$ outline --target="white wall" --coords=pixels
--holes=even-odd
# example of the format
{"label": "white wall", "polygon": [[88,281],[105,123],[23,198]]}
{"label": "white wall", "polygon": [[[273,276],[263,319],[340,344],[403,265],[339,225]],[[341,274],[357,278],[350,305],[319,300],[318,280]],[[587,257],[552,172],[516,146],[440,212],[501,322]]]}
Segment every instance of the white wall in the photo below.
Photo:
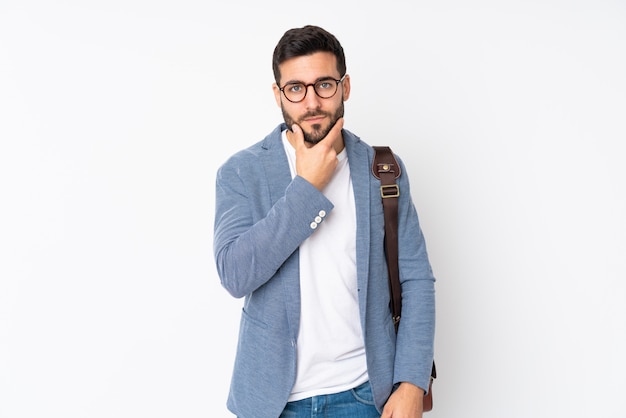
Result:
{"label": "white wall", "polygon": [[526,1],[335,2],[235,1],[222,4],[199,1],[3,1],[0,8],[0,418],[43,417],[228,417],[225,402],[234,352],[241,301],[232,299],[220,286],[211,255],[215,170],[229,154],[262,138],[282,119],[272,95],[271,52],[286,29],[314,22],[335,33],[346,50],[353,91],[346,109],[346,126],[372,145],[389,144],[406,160],[437,280],[438,318],[436,353],[440,376],[435,385],[435,409],[428,417],[624,417],[626,298],[626,174],[623,145],[626,136],[626,6],[622,0]]}

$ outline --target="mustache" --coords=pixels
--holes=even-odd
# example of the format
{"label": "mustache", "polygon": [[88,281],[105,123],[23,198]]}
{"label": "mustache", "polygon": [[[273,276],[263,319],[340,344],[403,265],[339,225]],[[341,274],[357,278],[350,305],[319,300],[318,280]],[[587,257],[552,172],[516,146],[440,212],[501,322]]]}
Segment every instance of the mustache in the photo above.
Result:
{"label": "mustache", "polygon": [[299,120],[301,121],[307,118],[322,116],[330,117],[331,115],[330,113],[322,111],[310,111],[312,112],[308,112],[300,117]]}

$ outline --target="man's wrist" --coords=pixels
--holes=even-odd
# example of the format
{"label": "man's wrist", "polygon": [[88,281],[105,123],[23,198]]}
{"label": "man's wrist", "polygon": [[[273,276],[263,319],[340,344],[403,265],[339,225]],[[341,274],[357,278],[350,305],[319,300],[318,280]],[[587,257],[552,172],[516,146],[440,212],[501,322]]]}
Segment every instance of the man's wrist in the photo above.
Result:
{"label": "man's wrist", "polygon": [[399,386],[398,385],[398,389],[402,389],[403,391],[412,392],[421,395],[425,395],[426,391],[418,386],[413,384],[409,382],[401,382]]}

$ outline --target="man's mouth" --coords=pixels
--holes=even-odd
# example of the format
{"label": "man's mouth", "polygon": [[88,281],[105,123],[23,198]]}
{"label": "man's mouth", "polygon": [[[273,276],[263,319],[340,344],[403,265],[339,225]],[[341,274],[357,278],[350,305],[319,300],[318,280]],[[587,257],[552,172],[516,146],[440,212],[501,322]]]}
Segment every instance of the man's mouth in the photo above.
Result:
{"label": "man's mouth", "polygon": [[304,121],[312,124],[316,123],[320,123],[325,117],[325,115],[317,115],[315,116],[306,117],[305,116]]}

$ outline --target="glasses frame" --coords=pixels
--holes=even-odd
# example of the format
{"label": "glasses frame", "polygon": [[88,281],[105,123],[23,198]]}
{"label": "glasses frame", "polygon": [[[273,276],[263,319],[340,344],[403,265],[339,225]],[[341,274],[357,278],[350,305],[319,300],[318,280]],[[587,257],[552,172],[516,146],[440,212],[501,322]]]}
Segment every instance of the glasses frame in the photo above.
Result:
{"label": "glasses frame", "polygon": [[[347,74],[344,74],[340,79],[336,79],[332,77],[327,77],[320,79],[313,83],[306,84],[302,82],[292,82],[288,83],[281,87],[279,89],[287,100],[292,103],[299,103],[303,101],[308,93],[308,89],[311,85],[315,93],[319,98],[324,99],[329,99],[335,96],[339,88],[339,84],[341,84],[345,78]],[[337,84],[335,92],[329,97],[324,97],[320,96],[315,87],[319,83],[332,80],[335,81]],[[299,101],[294,101],[288,98],[286,94],[284,89],[288,86],[297,84],[304,85],[304,96]]]}

